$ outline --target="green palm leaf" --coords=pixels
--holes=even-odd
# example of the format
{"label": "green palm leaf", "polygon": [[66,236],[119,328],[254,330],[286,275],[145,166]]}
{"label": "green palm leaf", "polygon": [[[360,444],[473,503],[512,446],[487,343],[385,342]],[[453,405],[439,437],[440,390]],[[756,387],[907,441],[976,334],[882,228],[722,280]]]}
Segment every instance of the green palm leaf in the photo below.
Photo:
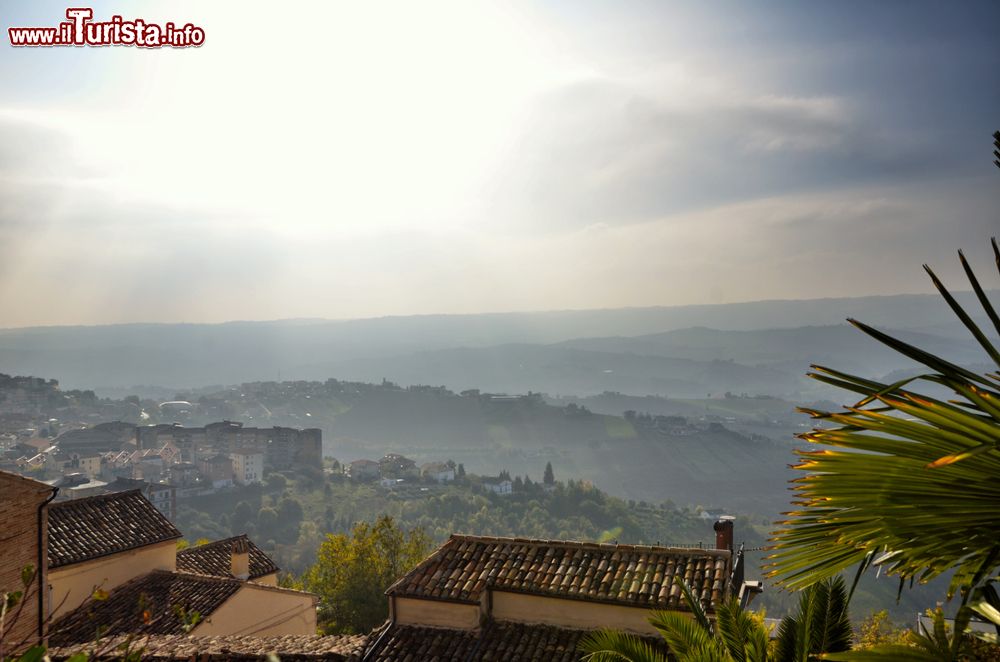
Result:
{"label": "green palm leaf", "polygon": [[609,630],[603,630],[589,633],[580,643],[579,650],[585,654],[583,659],[593,662],[667,662],[667,657],[658,651],[649,643],[635,635]]}
{"label": "green palm leaf", "polygon": [[660,634],[666,643],[669,651],[679,659],[684,659],[686,655],[709,646],[717,646],[712,631],[704,627],[688,615],[676,612],[654,611],[648,620]]}
{"label": "green palm leaf", "polygon": [[[923,582],[948,571],[955,571],[949,594],[978,585],[995,572],[1000,561],[1000,425],[1000,381],[992,375],[980,375],[851,319],[859,330],[934,371],[890,385],[815,365],[808,376],[862,396],[858,404],[838,412],[803,410],[822,424],[802,437],[817,449],[797,451],[799,462],[794,466],[805,474],[793,481],[793,509],[773,534],[773,552],[768,558],[769,574],[795,590],[834,576],[871,556],[890,573]],[[935,285],[989,356],[1000,364],[1000,352],[929,269]],[[949,389],[954,396],[949,402],[915,392],[914,385],[925,381]],[[961,255],[972,286],[991,321],[997,326],[997,313]]]}
{"label": "green palm leaf", "polygon": [[783,619],[779,627],[777,640],[776,655],[777,662],[806,662],[825,652],[837,652],[849,650],[852,639],[852,630],[847,608],[848,594],[843,578],[838,577],[811,585],[801,593],[797,610],[794,614]]}
{"label": "green palm leaf", "polygon": [[731,599],[721,604],[717,611],[716,633],[721,640],[730,657],[736,662],[763,662],[768,659],[769,640],[767,631],[760,622],[742,608],[737,600]]}
{"label": "green palm leaf", "polygon": [[695,595],[685,580],[679,576],[674,576],[674,582],[680,587],[686,603],[693,616],[696,623],[708,632],[712,632],[712,627],[707,615],[703,604],[699,597]]}

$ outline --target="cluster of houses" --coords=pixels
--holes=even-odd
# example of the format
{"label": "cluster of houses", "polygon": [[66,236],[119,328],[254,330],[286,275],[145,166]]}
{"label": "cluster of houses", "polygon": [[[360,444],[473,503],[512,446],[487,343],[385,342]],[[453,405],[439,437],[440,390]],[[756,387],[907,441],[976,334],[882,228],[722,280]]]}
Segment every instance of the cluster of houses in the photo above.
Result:
{"label": "cluster of houses", "polygon": [[389,618],[371,633],[348,636],[316,635],[318,598],[314,594],[277,586],[277,565],[244,534],[192,548],[179,549],[180,532],[137,490],[54,502],[57,487],[0,470],[0,590],[22,590],[22,605],[5,624],[9,650],[44,643],[52,660],[67,659],[83,650],[93,653],[92,659],[120,659],[123,644],[143,647],[146,657],[165,660],[188,659],[255,660],[269,654],[296,660],[406,661],[423,660],[582,660],[577,644],[590,632],[610,627],[632,633],[666,654],[648,619],[651,608],[686,613],[688,608],[675,578],[681,576],[702,600],[709,616],[728,596],[738,596],[745,605],[759,589],[759,583],[742,581],[742,552],[734,550],[732,517],[715,522],[716,548],[686,548],[454,535],[386,591]]}
{"label": "cluster of houses", "polygon": [[366,459],[358,459],[343,465],[343,470],[346,476],[354,480],[363,481],[378,481],[383,487],[392,487],[400,483],[421,478],[429,478],[441,483],[454,481],[456,477],[456,465],[452,462],[434,462],[425,464],[418,467],[415,461],[402,455],[394,453],[388,453],[377,461]]}
{"label": "cluster of houses", "polygon": [[[376,481],[383,487],[390,489],[419,479],[432,480],[438,483],[447,483],[455,480],[458,470],[456,464],[451,460],[444,462],[436,461],[423,464],[418,467],[415,461],[397,453],[388,453],[378,461],[367,459],[358,459],[343,465],[344,474],[352,479],[360,481]],[[486,490],[502,495],[513,494],[513,484],[508,473],[503,471],[498,477],[483,477],[480,482]]]}
{"label": "cluster of houses", "polygon": [[[0,456],[0,469],[44,479],[49,484],[59,488],[59,499],[75,499],[118,490],[122,484],[131,485],[138,480],[147,496],[159,504],[175,503],[177,498],[212,493],[223,488],[262,482],[265,470],[321,465],[322,435],[319,429],[267,428],[248,428],[237,422],[224,421],[197,428],[186,428],[176,424],[137,426],[121,422],[102,423],[91,427],[67,431],[54,438],[28,438],[9,443]],[[173,507],[162,510],[172,519]]]}

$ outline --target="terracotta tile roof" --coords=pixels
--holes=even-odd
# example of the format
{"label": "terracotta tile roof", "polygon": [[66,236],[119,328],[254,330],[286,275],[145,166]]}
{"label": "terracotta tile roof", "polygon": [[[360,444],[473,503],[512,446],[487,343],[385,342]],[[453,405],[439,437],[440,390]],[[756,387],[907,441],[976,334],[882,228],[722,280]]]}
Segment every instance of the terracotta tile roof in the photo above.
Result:
{"label": "terracotta tile roof", "polygon": [[[316,635],[288,635],[261,637],[229,635],[219,636],[152,635],[139,638],[132,643],[132,649],[142,648],[142,660],[256,661],[273,652],[284,662],[317,659],[339,661],[358,661],[369,638],[365,635],[324,636]],[[49,657],[54,660],[64,660],[79,652],[96,651],[100,653],[91,659],[121,660],[121,653],[117,648],[126,641],[127,635],[109,638],[96,646],[90,643],[48,650]]]}
{"label": "terracotta tile roof", "polygon": [[[497,621],[488,623],[481,630],[468,630],[392,625],[381,641],[374,632],[370,639],[372,649],[367,659],[379,662],[400,662],[469,660],[501,662],[511,660],[530,662],[575,662],[582,659],[582,655],[576,648],[589,631],[547,626]],[[650,643],[662,647],[660,640],[649,639]]]}
{"label": "terracotta tile roof", "polygon": [[595,601],[647,608],[686,609],[685,602],[673,577],[682,576],[710,609],[723,598],[730,569],[730,551],[505,538],[453,535],[443,546],[388,589],[389,595],[472,603],[478,603],[485,588],[563,598]]}
{"label": "terracotta tile roof", "polygon": [[204,620],[244,585],[239,580],[157,570],[132,580],[114,589],[106,600],[91,601],[66,614],[51,625],[50,641],[55,647],[94,641],[100,625],[102,638],[122,634],[184,634],[184,623],[177,609],[182,608],[189,613],[197,611]]}
{"label": "terracotta tile roof", "polygon": [[178,539],[182,534],[137,489],[66,501],[51,504],[48,513],[48,560],[50,569],[160,542]]}
{"label": "terracotta tile roof", "polygon": [[231,556],[234,543],[247,545],[249,553],[249,578],[254,579],[279,571],[278,566],[245,535],[241,535],[182,550],[176,555],[177,570],[187,572],[224,577],[234,577],[231,573]]}

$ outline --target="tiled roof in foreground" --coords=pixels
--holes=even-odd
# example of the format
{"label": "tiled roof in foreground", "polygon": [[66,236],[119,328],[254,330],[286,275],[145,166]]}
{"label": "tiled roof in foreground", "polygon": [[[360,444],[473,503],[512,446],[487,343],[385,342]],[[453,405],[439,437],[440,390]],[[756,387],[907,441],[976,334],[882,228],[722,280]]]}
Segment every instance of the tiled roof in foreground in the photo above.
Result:
{"label": "tiled roof in foreground", "polygon": [[596,601],[645,608],[686,609],[686,604],[673,577],[682,577],[707,606],[713,607],[723,598],[729,573],[731,556],[728,550],[698,549],[453,535],[443,546],[388,589],[388,595],[472,603],[479,603],[482,592],[488,589],[535,594],[568,599]]}
{"label": "tiled roof in foreground", "polygon": [[181,532],[137,490],[133,490],[53,503],[48,508],[48,560],[51,569],[157,543],[181,538]]}
{"label": "tiled roof in foreground", "polygon": [[154,571],[116,587],[106,600],[90,601],[58,619],[50,628],[50,642],[56,647],[95,641],[99,627],[102,638],[122,634],[184,634],[184,623],[178,607],[189,613],[197,611],[203,621],[244,585],[240,580],[165,571]]}
{"label": "tiled roof in foreground", "polygon": [[[317,635],[288,635],[261,637],[231,635],[217,636],[151,635],[137,638],[130,644],[133,650],[142,649],[142,660],[153,660],[244,661],[260,660],[269,653],[275,654],[284,662],[320,659],[338,662],[360,660],[361,654],[368,639],[366,635],[323,636]],[[52,649],[48,653],[52,660],[64,660],[81,651],[98,651],[94,659],[103,660],[120,660],[122,656],[118,647],[126,642],[127,636],[117,636],[101,642],[96,645],[91,643]]]}
{"label": "tiled roof in foreground", "polygon": [[278,565],[259,548],[245,534],[185,549],[177,553],[176,560],[177,570],[187,572],[224,577],[234,577],[231,573],[231,559],[233,544],[246,544],[249,551],[249,578],[254,579],[279,571]]}
{"label": "tiled roof in foreground", "polygon": [[[481,629],[476,631],[410,626],[392,625],[383,638],[378,639],[378,633],[373,633],[370,640],[371,651],[367,659],[380,662],[399,662],[469,660],[485,662],[500,662],[514,660],[529,662],[575,662],[583,658],[577,647],[589,631],[507,622],[489,622]],[[653,646],[663,646],[655,639],[648,639]]]}

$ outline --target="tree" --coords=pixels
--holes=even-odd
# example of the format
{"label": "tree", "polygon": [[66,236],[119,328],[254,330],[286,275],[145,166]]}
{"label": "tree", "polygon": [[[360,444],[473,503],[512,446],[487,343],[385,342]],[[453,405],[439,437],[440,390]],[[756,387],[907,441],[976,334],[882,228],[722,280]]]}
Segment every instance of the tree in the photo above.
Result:
{"label": "tree", "polygon": [[277,511],[270,507],[263,507],[258,511],[257,520],[257,527],[260,534],[266,538],[274,538],[279,527],[279,519]]}
{"label": "tree", "polygon": [[[847,610],[847,592],[842,581],[829,581],[816,584],[805,590],[796,613],[784,619],[779,627],[779,644],[772,648],[769,642],[769,632],[760,615],[744,610],[735,598],[726,599],[717,609],[714,623],[709,619],[701,602],[678,576],[674,581],[680,586],[691,615],[675,612],[655,611],[648,620],[662,637],[666,648],[677,662],[809,662],[820,655],[847,650],[850,646],[851,630]],[[609,630],[602,630],[587,636],[580,644],[580,650],[586,653],[584,659],[593,662],[667,662],[668,658],[662,649],[637,636]]]}
{"label": "tree", "polygon": [[543,483],[546,485],[554,485],[555,481],[554,474],[551,462],[547,462],[544,470],[543,479]]}
{"label": "tree", "polygon": [[901,642],[826,656],[823,658],[836,662],[938,662],[984,660],[989,658],[973,655],[973,640],[961,633],[949,632],[943,610],[939,607],[928,613],[932,620],[931,630],[918,632],[910,631],[905,633]]}
{"label": "tree", "polygon": [[278,511],[279,517],[283,526],[287,526],[293,524],[296,528],[305,516],[301,502],[293,497],[288,497],[283,499],[279,502]]}
{"label": "tree", "polygon": [[282,474],[272,473],[265,479],[269,490],[275,492],[280,492],[287,488],[287,479]]}
{"label": "tree", "polygon": [[458,463],[456,473],[456,478],[463,478],[467,475],[463,463]]}
{"label": "tree", "polygon": [[855,649],[868,649],[888,645],[897,645],[906,643],[910,629],[897,627],[890,622],[888,611],[884,609],[870,615],[861,622]]}
{"label": "tree", "polygon": [[[947,598],[960,593],[961,603],[956,616],[956,629],[963,632],[974,611],[1000,626],[1000,599],[994,585],[1000,563],[1000,421],[1000,375],[974,372],[903,342],[858,321],[850,320],[854,326],[887,346],[925,366],[930,371],[889,385],[814,365],[810,377],[861,395],[861,401],[839,412],[802,409],[824,425],[801,437],[821,449],[797,452],[802,461],[795,467],[808,473],[794,481],[797,508],[774,534],[775,552],[770,558],[772,574],[791,589],[806,586],[859,564],[859,573],[870,565],[880,565],[901,580],[922,581],[953,571]],[[924,266],[932,282],[990,359],[1000,368],[1000,353],[928,266]],[[961,251],[958,256],[974,292],[986,315],[1000,335],[1000,318]],[[910,388],[922,381],[952,392],[948,401]],[[933,659],[959,659],[963,636],[952,637],[949,657]],[[1000,251],[994,238],[993,251],[1000,269]]]}
{"label": "tree", "polygon": [[241,532],[245,529],[246,525],[252,521],[254,516],[252,506],[246,501],[240,501],[235,507],[231,521],[232,529],[234,533]]}
{"label": "tree", "polygon": [[389,515],[383,515],[373,524],[363,522],[356,524],[350,534],[328,534],[319,549],[316,563],[302,576],[302,585],[308,590],[320,596],[318,618],[321,629],[327,633],[366,633],[384,621],[388,613],[388,604],[383,592],[398,578],[413,568],[430,552],[430,540],[421,528],[403,531]]}

